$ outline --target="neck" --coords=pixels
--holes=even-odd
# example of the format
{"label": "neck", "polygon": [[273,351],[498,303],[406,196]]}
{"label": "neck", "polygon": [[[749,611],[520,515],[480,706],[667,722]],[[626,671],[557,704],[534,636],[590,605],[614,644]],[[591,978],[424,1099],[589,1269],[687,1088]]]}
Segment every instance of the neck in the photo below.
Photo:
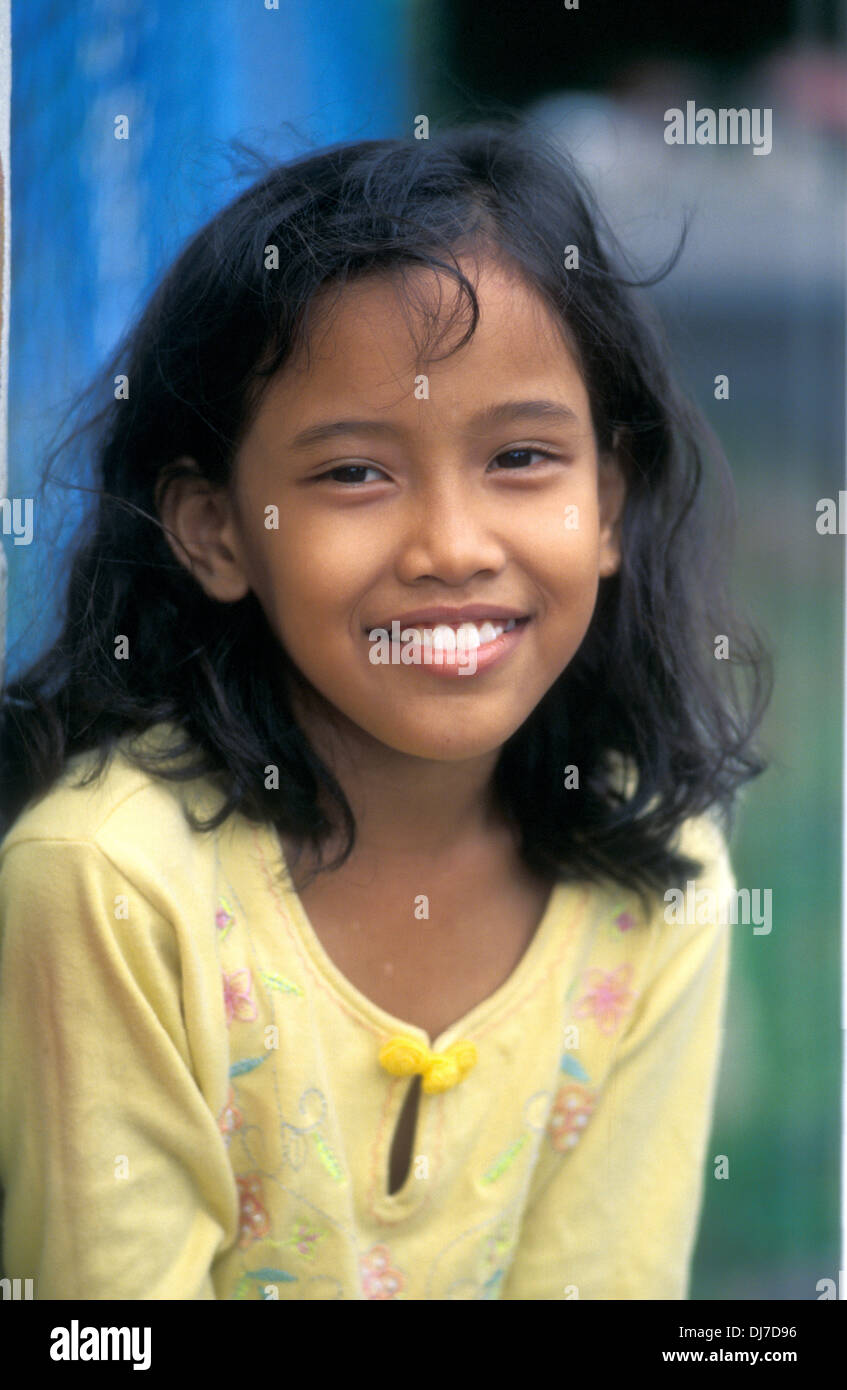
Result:
{"label": "neck", "polygon": [[[511,837],[491,786],[500,748],[479,757],[460,761],[436,761],[408,755],[382,743],[342,716],[329,718],[310,702],[294,699],[295,716],[317,754],[337,779],[355,816],[357,835],[354,856],[358,862],[402,871],[404,862],[410,865],[436,857],[445,866],[472,846]],[[340,839],[330,847],[332,855],[340,845]]]}

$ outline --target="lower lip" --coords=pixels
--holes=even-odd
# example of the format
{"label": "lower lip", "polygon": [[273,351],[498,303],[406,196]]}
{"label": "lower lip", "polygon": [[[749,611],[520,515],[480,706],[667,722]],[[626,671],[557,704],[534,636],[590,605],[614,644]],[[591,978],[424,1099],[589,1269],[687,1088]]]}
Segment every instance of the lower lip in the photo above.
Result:
{"label": "lower lip", "polygon": [[419,661],[410,662],[407,666],[401,659],[401,650],[407,643],[391,643],[391,664],[412,671],[419,671],[442,678],[466,680],[505,660],[518,645],[531,619],[527,619],[490,642],[480,645],[475,651],[476,666],[474,671],[470,650],[462,651],[460,660],[457,652],[432,650],[430,662],[426,660],[426,652],[422,647]]}

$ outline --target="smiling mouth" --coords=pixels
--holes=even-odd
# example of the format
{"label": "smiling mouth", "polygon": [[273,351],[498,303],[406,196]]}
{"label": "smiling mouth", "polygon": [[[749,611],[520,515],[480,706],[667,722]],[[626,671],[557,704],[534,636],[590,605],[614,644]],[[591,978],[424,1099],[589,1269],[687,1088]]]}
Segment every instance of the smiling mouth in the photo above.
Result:
{"label": "smiling mouth", "polygon": [[505,621],[486,620],[480,623],[465,621],[453,624],[439,623],[431,627],[401,624],[398,619],[392,621],[390,634],[383,628],[373,628],[367,632],[369,640],[375,640],[375,634],[386,634],[393,641],[411,642],[434,651],[451,651],[460,646],[469,651],[476,650],[495,641],[504,634],[531,621],[529,616]]}

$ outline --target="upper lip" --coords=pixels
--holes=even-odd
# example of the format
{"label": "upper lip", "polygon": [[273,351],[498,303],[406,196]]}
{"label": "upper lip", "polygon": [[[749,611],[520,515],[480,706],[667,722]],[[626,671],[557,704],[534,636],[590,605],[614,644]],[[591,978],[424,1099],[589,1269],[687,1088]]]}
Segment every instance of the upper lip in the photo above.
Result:
{"label": "upper lip", "polygon": [[392,620],[408,626],[418,626],[426,623],[451,625],[464,622],[497,621],[505,621],[529,616],[517,609],[485,604],[474,604],[458,608],[435,606],[412,611],[404,614],[396,614],[388,619],[370,626],[367,630],[372,631],[380,627],[386,629],[390,627]]}

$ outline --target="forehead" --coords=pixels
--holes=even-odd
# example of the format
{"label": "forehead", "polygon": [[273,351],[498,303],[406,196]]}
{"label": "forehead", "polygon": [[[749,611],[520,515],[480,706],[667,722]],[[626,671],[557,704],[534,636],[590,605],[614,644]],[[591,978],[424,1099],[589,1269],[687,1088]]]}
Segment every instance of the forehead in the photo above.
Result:
{"label": "forehead", "polygon": [[299,352],[274,379],[267,400],[295,407],[298,415],[329,398],[336,404],[366,401],[376,409],[400,408],[404,400],[419,403],[414,393],[416,377],[427,375],[430,401],[458,405],[466,398],[506,398],[525,393],[550,395],[555,392],[576,412],[588,419],[588,399],[569,330],[548,307],[540,293],[511,266],[497,260],[460,258],[459,265],[476,289],[480,317],[471,339],[461,347],[456,346],[471,324],[470,306],[453,276],[424,267],[398,272],[368,274],[344,286],[328,286],[313,302],[309,318],[307,350]]}

